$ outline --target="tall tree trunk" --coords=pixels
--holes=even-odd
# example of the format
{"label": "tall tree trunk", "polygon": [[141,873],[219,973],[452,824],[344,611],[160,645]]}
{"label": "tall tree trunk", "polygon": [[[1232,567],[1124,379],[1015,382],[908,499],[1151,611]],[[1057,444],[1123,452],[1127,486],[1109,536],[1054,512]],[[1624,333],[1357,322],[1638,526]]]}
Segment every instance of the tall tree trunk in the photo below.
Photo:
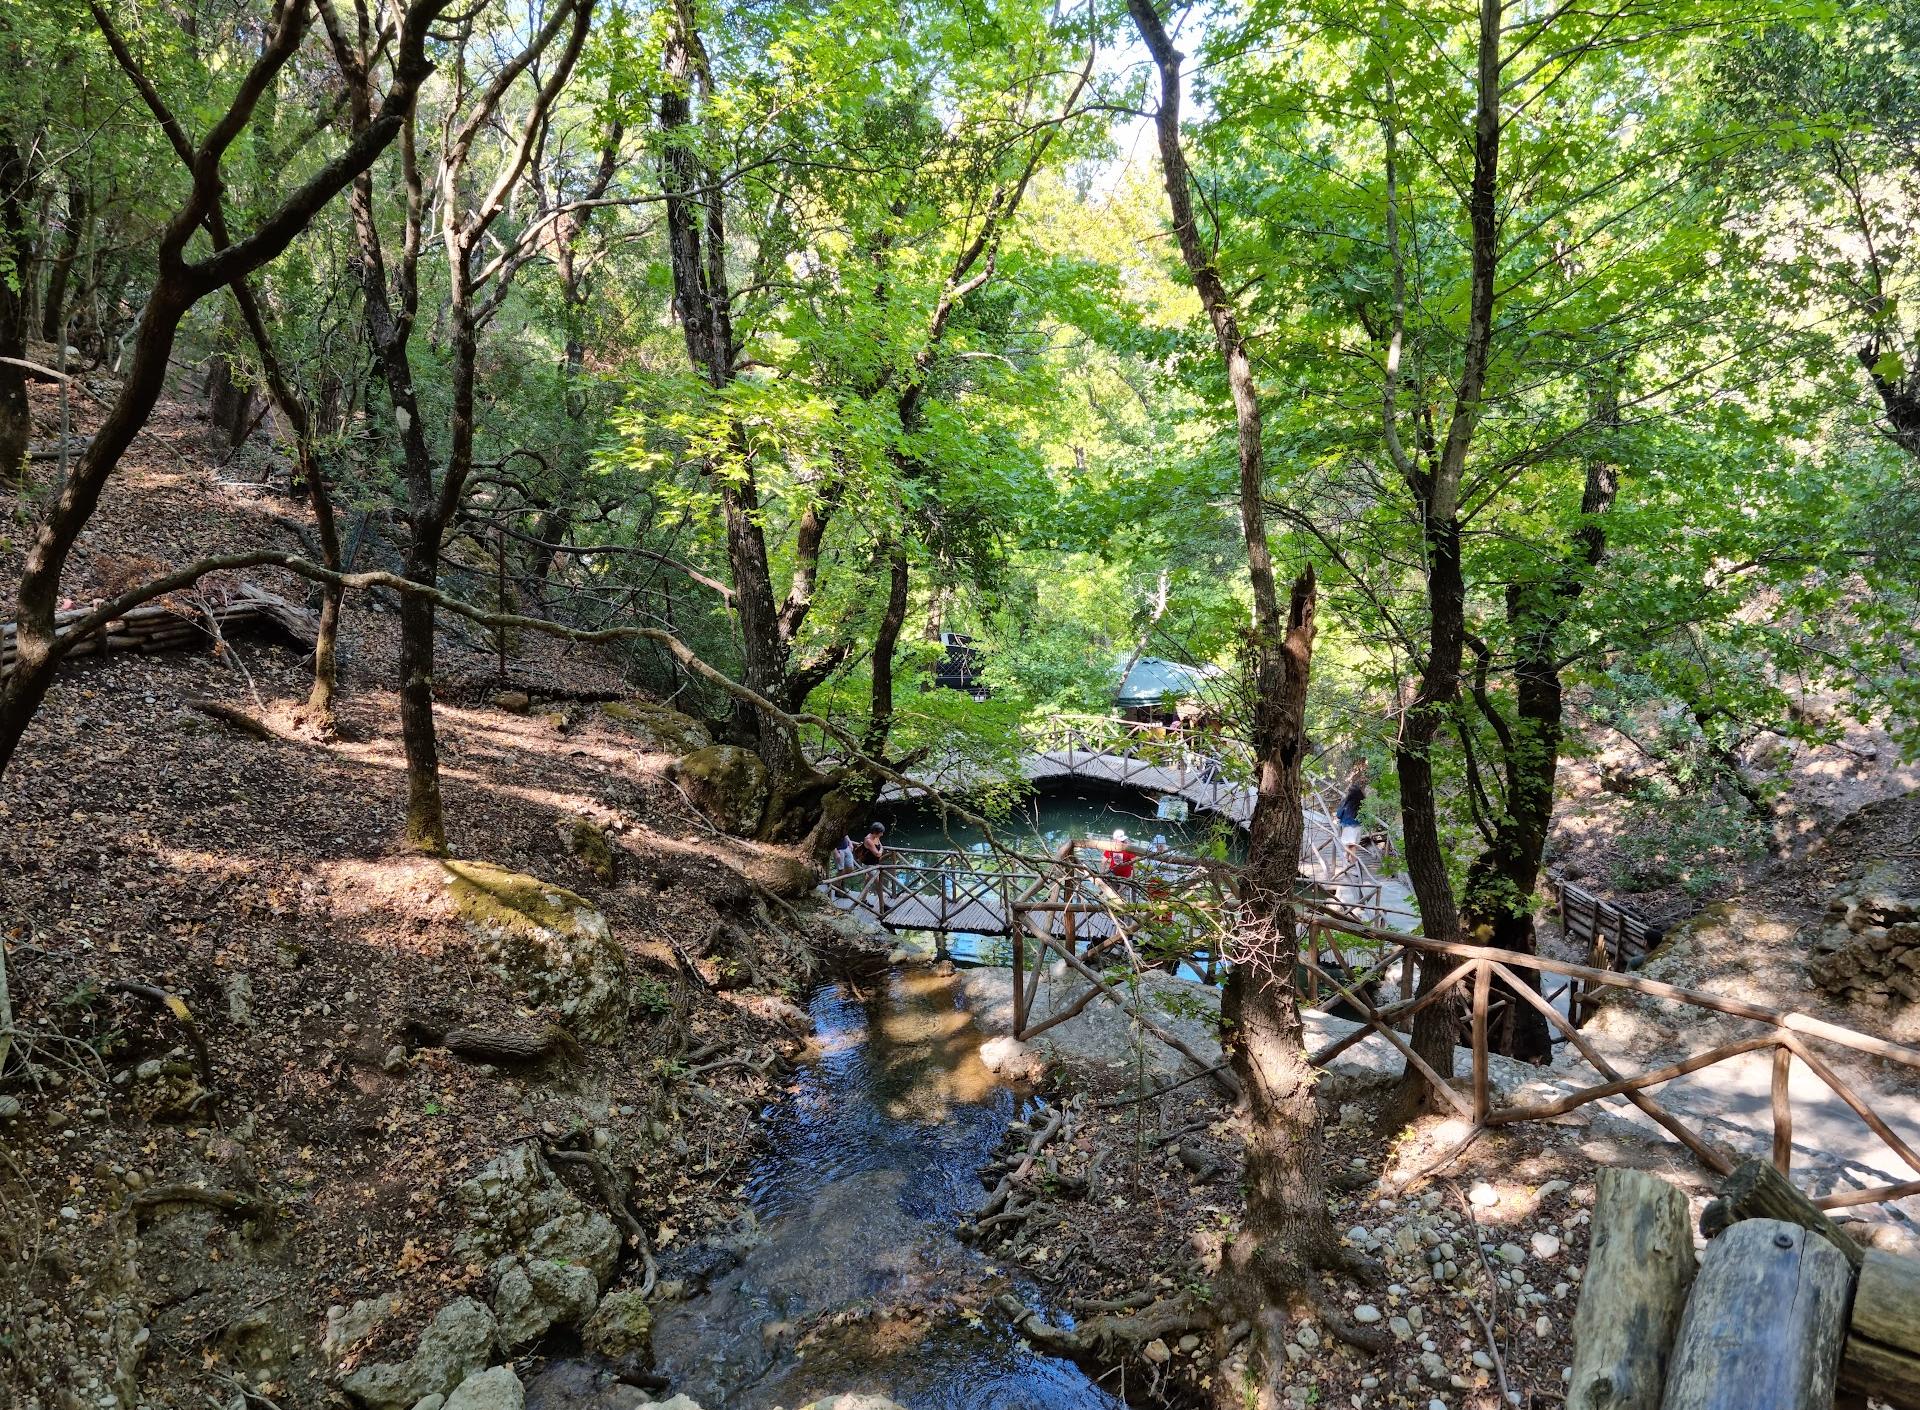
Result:
{"label": "tall tree trunk", "polygon": [[[279,361],[258,303],[246,279],[239,279],[231,286],[235,301],[260,357],[263,377],[270,396],[295,437],[296,473],[304,485],[315,519],[316,531],[325,566],[337,572],[344,568],[332,500],[315,448],[314,411],[296,394]],[[337,583],[324,585],[315,646],[313,679],[305,709],[309,726],[328,736],[334,729],[334,698],[337,686],[337,641],[344,591]],[[224,229],[216,224],[215,239],[224,242]]]}
{"label": "tall tree trunk", "polygon": [[873,644],[869,719],[862,746],[870,757],[883,758],[892,726],[894,711],[894,660],[909,605],[909,561],[905,544],[896,540],[889,550],[889,592]]}
{"label": "tall tree trunk", "polygon": [[1294,980],[1299,945],[1294,899],[1303,829],[1301,769],[1305,746],[1305,709],[1314,634],[1315,582],[1309,567],[1293,583],[1284,637],[1257,644],[1253,742],[1258,756],[1258,796],[1250,828],[1243,896],[1246,924],[1222,1000],[1223,1025],[1249,1114],[1246,1154],[1246,1216],[1241,1235],[1228,1250],[1239,1314],[1252,1318],[1269,1296],[1311,1296],[1307,1266],[1334,1266],[1342,1259],[1325,1203],[1320,1116],[1313,1089],[1317,1075],[1308,1063]]}
{"label": "tall tree trunk", "polygon": [[[428,598],[415,593],[402,593],[399,608],[400,647],[398,661],[400,680],[400,712],[408,787],[405,835],[409,846],[436,855],[447,850],[446,822],[438,771],[437,732],[434,713],[435,606]],[[436,587],[440,544],[436,535],[416,524],[403,575],[427,587]]]}
{"label": "tall tree trunk", "polygon": [[[1386,385],[1386,432],[1389,449],[1417,499],[1427,556],[1428,654],[1394,754],[1402,797],[1403,850],[1420,909],[1423,931],[1432,938],[1453,939],[1459,934],[1459,916],[1441,836],[1432,767],[1432,748],[1458,695],[1465,641],[1465,598],[1459,501],[1465,463],[1478,425],[1493,346],[1493,320],[1500,249],[1497,202],[1499,181],[1502,0],[1480,0],[1473,137],[1474,169],[1466,200],[1471,235],[1469,316],[1459,378],[1444,444],[1419,467],[1402,451],[1394,427],[1397,367],[1404,324],[1404,266],[1399,248],[1393,171],[1392,116],[1388,126],[1389,240],[1395,265],[1395,329]],[[1456,1022],[1455,1004],[1443,1000],[1415,1016],[1411,1047],[1442,1076],[1451,1076]],[[1424,1078],[1409,1064],[1402,1082],[1402,1115],[1431,1100]],[[1452,966],[1442,957],[1425,956],[1420,964],[1420,988],[1439,982]]]}
{"label": "tall tree trunk", "polygon": [[[1315,589],[1310,568],[1298,577],[1282,619],[1264,517],[1265,487],[1261,411],[1246,344],[1229,295],[1197,228],[1180,130],[1181,56],[1150,0],[1128,0],[1129,13],[1159,72],[1159,104],[1156,125],[1171,224],[1185,264],[1208,317],[1227,375],[1236,420],[1239,475],[1238,500],[1254,607],[1252,651],[1256,683],[1253,728],[1259,790],[1250,832],[1246,886],[1247,932],[1240,937],[1222,1008],[1225,1036],[1248,1106],[1246,1217],[1223,1262],[1224,1294],[1235,1314],[1265,1326],[1270,1303],[1314,1301],[1331,1331],[1351,1340],[1374,1340],[1319,1300],[1309,1269],[1345,1262],[1326,1209],[1321,1179],[1322,1127],[1293,984],[1298,951],[1293,896],[1304,824],[1300,793],[1305,704],[1314,628]],[[1238,1405],[1240,1388],[1223,1369],[1217,1374],[1216,1403]],[[1271,1387],[1276,1368],[1269,1366],[1259,1382]]]}
{"label": "tall tree trunk", "polygon": [[[0,360],[25,358],[30,304],[26,274],[31,251],[24,196],[28,179],[27,164],[18,145],[10,140],[0,140],[0,243],[10,269],[0,275]],[[0,361],[0,487],[23,484],[32,426],[25,368]]]}
{"label": "tall tree trunk", "polygon": [[66,339],[66,293],[90,209],[87,186],[81,177],[75,176],[69,182],[60,244],[49,265],[41,315],[41,335],[46,342],[61,343]]}
{"label": "tall tree trunk", "polygon": [[[1469,868],[1464,894],[1464,924],[1472,941],[1529,954],[1536,953],[1535,892],[1554,809],[1558,756],[1564,732],[1560,629],[1607,549],[1604,519],[1617,497],[1617,471],[1605,450],[1588,457],[1580,518],[1552,580],[1515,584],[1507,590],[1506,611],[1515,649],[1514,722],[1509,727],[1484,687],[1485,649],[1473,689],[1474,702],[1499,741],[1503,756],[1503,804],[1491,841]],[[1544,1061],[1551,1058],[1551,1034],[1543,1013],[1511,994],[1507,1019],[1498,1035],[1502,1050],[1515,1057]],[[1613,375],[1594,396],[1593,425],[1607,431],[1619,425],[1619,378]],[[1538,991],[1539,972],[1525,969],[1520,976]]]}

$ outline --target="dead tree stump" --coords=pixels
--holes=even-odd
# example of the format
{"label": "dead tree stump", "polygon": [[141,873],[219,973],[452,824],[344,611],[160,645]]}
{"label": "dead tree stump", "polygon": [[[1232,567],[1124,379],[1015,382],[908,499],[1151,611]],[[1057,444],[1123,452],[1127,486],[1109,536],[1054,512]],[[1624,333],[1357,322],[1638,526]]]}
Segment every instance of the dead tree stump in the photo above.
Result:
{"label": "dead tree stump", "polygon": [[1573,1326],[1574,1344],[1567,1410],[1658,1410],[1667,1377],[1669,1354],[1696,1271],[1688,1203],[1684,1193],[1651,1174],[1632,1170],[1603,1168],[1598,1175],[1590,1255]]}
{"label": "dead tree stump", "polygon": [[1852,1267],[1836,1245],[1798,1225],[1769,1218],[1739,1221],[1709,1245],[1675,1339],[1662,1410],[1828,1410],[1832,1405],[1846,1324]]}

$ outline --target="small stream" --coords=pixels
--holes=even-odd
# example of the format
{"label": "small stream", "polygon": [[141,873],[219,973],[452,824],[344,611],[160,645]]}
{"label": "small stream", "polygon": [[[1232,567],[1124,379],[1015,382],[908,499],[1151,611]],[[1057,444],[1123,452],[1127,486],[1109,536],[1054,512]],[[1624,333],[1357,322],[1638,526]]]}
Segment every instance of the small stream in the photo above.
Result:
{"label": "small stream", "polygon": [[[1026,1348],[988,1305],[993,1293],[1010,1288],[1040,1306],[1039,1293],[956,1240],[951,1230],[984,1198],[977,1169],[994,1154],[1009,1123],[1029,1115],[1033,1101],[989,1074],[976,1055],[980,1040],[952,976],[914,967],[822,987],[811,999],[817,1049],[762,1119],[769,1149],[749,1177],[748,1196],[758,1228],[739,1261],[692,1300],[662,1308],[653,1331],[657,1371],[709,1410],[757,1410],[854,1390],[886,1395],[912,1410],[1116,1410],[1125,1403],[1094,1384],[1078,1366]],[[808,1327],[824,1329],[799,1348],[794,1344]]]}

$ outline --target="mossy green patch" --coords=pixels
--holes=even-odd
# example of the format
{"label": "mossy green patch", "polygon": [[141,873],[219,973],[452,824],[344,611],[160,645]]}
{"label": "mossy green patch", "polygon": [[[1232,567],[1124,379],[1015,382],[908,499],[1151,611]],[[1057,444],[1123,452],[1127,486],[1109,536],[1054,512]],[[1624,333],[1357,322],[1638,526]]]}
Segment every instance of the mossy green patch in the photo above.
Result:
{"label": "mossy green patch", "polygon": [[448,860],[441,864],[450,877],[449,891],[461,920],[476,925],[521,929],[528,923],[551,930],[572,929],[578,911],[596,912],[591,902],[575,893],[533,877],[481,862]]}
{"label": "mossy green patch", "polygon": [[623,726],[646,747],[657,752],[685,755],[712,745],[711,733],[699,721],[677,710],[650,702],[634,700],[608,703],[601,708],[605,716]]}

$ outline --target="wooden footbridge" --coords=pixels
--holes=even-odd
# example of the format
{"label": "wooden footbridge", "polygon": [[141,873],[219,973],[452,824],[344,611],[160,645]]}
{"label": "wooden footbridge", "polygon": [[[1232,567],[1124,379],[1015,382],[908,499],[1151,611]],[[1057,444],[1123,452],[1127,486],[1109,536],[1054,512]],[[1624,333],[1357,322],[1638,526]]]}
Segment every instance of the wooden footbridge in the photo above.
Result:
{"label": "wooden footbridge", "polygon": [[[987,849],[891,849],[887,864],[832,878],[824,888],[836,905],[866,914],[891,930],[1011,937],[1021,930],[1019,911],[1041,890],[1058,883],[1063,893],[1051,898],[1054,933],[1079,924],[1081,938],[1103,939],[1112,932],[1097,889],[1107,886],[1117,902],[1150,913],[1160,901],[1187,905],[1207,874],[1197,859],[1141,854],[1133,879],[1106,876],[1099,847],[1091,841],[1053,856],[1027,856]],[[1025,732],[1021,774],[1030,782],[1067,778],[1135,789],[1177,799],[1244,829],[1251,819],[1258,792],[1249,784],[1253,764],[1244,747],[1229,739],[1104,717],[1059,715]],[[1306,805],[1300,868],[1303,889],[1344,915],[1386,928],[1404,928],[1416,921],[1405,885],[1379,875],[1377,849],[1363,847],[1348,857],[1325,789],[1311,789]]]}

